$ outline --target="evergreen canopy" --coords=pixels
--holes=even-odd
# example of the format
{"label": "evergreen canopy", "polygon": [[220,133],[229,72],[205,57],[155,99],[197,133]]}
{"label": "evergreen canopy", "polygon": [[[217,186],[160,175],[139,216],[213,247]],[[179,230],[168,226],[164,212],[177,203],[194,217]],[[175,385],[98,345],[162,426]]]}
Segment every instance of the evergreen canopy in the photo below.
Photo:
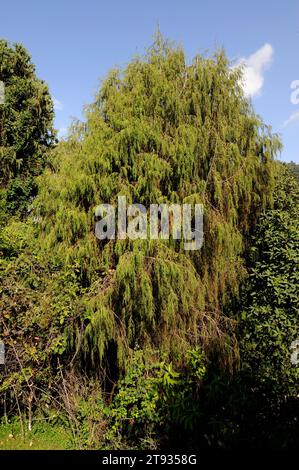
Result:
{"label": "evergreen canopy", "polygon": [[46,154],[45,150],[53,144],[54,140],[53,119],[54,115],[53,104],[47,85],[36,76],[35,68],[27,51],[21,44],[10,45],[7,41],[0,39],[0,79],[4,86],[5,97],[4,104],[0,104],[0,194],[2,201],[2,207],[13,212],[28,203],[28,198],[34,194],[34,184],[32,178],[41,172],[45,162]]}

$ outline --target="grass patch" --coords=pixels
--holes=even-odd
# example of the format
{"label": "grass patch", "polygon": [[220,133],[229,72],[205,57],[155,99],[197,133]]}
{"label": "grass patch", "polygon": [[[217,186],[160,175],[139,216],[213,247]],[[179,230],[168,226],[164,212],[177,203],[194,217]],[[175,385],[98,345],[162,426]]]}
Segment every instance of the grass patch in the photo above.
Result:
{"label": "grass patch", "polygon": [[22,430],[19,421],[14,421],[8,424],[0,423],[0,450],[65,450],[74,448],[70,431],[66,429],[61,425],[55,425],[48,423],[36,424],[30,432],[26,429],[24,437],[22,434]]}

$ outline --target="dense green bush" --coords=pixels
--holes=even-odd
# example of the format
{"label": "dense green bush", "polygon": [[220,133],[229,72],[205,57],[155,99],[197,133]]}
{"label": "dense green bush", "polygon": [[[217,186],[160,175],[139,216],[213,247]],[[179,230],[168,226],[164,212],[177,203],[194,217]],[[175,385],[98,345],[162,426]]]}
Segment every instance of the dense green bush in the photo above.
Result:
{"label": "dense green bush", "polygon": [[296,395],[299,376],[299,368],[291,364],[291,343],[299,338],[299,275],[298,264],[299,242],[299,185],[286,169],[282,169],[274,196],[274,208],[268,211],[260,218],[251,249],[250,274],[247,286],[246,308],[242,311],[242,319],[240,323],[240,333],[242,337],[242,345],[244,365],[249,367],[264,380],[271,382],[271,386],[288,394]]}

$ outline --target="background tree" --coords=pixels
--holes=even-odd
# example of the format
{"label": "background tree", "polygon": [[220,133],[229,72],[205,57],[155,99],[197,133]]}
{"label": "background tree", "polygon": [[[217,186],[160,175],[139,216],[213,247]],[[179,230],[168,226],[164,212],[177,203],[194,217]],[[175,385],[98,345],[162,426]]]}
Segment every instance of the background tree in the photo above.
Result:
{"label": "background tree", "polygon": [[5,103],[0,106],[0,201],[2,214],[13,213],[24,210],[30,199],[36,192],[36,185],[33,178],[42,172],[46,160],[46,151],[54,143],[53,116],[53,103],[47,85],[36,76],[35,68],[26,49],[21,44],[10,45],[6,40],[0,40],[0,80],[4,83],[5,91]]}

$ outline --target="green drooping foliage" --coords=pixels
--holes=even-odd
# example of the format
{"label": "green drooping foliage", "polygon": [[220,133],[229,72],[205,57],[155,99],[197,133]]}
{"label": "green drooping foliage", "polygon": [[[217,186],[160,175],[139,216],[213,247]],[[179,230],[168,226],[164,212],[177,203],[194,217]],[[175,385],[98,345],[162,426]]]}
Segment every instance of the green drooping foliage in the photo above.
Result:
{"label": "green drooping foliage", "polygon": [[[36,179],[39,191],[27,221],[16,220],[6,225],[0,236],[1,335],[7,346],[7,370],[0,385],[1,396],[17,397],[19,409],[25,409],[28,417],[42,412],[48,420],[52,406],[67,414],[74,437],[79,429],[86,445],[154,447],[183,432],[194,443],[194,428],[207,437],[206,442],[233,441],[231,427],[240,425],[231,409],[233,395],[231,385],[246,398],[245,372],[255,370],[257,383],[274,374],[266,344],[269,340],[278,362],[283,358],[276,380],[286,373],[290,376],[287,388],[290,395],[297,376],[287,363],[287,334],[296,322],[296,276],[292,273],[297,254],[296,235],[294,186],[273,159],[281,147],[279,140],[254,112],[240,85],[241,70],[232,69],[224,53],[219,51],[213,58],[198,56],[188,64],[182,49],[171,45],[158,35],[154,44],[143,57],[135,57],[124,70],[113,70],[103,82],[94,102],[86,111],[86,123],[75,122],[68,138],[53,149],[46,170]],[[116,203],[121,194],[131,203],[202,203],[204,208],[204,244],[199,251],[185,251],[181,240],[98,240],[95,236],[95,207],[102,203]],[[213,403],[218,411],[211,420]],[[251,263],[246,259],[251,252],[254,256]],[[167,437],[158,433],[167,428]],[[263,363],[256,367],[258,357]]]}
{"label": "green drooping foliage", "polygon": [[[221,311],[231,293],[236,294],[243,271],[242,255],[246,237],[261,211],[271,203],[273,183],[272,159],[280,144],[254,113],[245,99],[239,84],[240,72],[231,70],[222,51],[212,59],[199,56],[188,66],[182,49],[171,47],[160,36],[145,57],[135,58],[124,71],[114,70],[104,81],[94,103],[87,111],[87,123],[76,126],[69,140],[56,148],[50,168],[40,179],[40,193],[36,203],[38,218],[38,244],[43,247],[50,263],[78,266],[78,282],[87,294],[81,300],[80,316],[85,309],[88,321],[83,333],[82,348],[87,358],[100,363],[111,347],[116,349],[119,365],[123,366],[129,350],[137,344],[157,348],[174,354],[200,342],[207,344],[212,340],[224,344],[228,341],[227,351],[233,351],[233,335],[226,337],[227,322]],[[203,202],[205,211],[204,248],[200,252],[186,253],[179,243],[164,241],[144,241],[113,240],[105,245],[98,243],[94,235],[94,210],[98,203],[116,203],[118,195],[126,195],[128,202],[155,203]]]}
{"label": "green drooping foliage", "polygon": [[25,209],[30,199],[36,192],[36,185],[33,178],[42,172],[46,160],[46,150],[54,141],[53,118],[53,105],[47,85],[36,76],[35,68],[27,51],[21,44],[10,45],[6,40],[0,40],[0,79],[4,85],[5,97],[4,104],[0,104],[0,198],[1,212],[12,214]]}

